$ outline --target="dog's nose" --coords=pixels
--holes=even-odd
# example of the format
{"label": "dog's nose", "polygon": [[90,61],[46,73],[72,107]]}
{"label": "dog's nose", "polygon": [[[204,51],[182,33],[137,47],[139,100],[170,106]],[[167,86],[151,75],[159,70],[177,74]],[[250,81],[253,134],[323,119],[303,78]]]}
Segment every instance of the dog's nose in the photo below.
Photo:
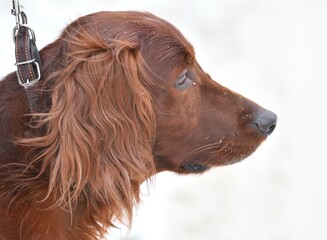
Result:
{"label": "dog's nose", "polygon": [[277,115],[274,113],[270,111],[265,110],[265,111],[260,112],[257,116],[255,120],[255,124],[260,132],[264,135],[268,136],[269,135],[273,132],[276,126],[277,122]]}

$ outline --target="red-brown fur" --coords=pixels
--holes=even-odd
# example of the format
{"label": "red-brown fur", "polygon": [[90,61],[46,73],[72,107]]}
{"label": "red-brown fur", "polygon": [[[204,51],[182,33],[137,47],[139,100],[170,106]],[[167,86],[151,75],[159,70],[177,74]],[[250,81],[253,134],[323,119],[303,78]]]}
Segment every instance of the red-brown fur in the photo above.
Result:
{"label": "red-brown fur", "polygon": [[181,173],[202,172],[213,166],[231,164],[249,156],[268,135],[260,133],[255,119],[259,113],[266,112],[263,108],[213,81],[200,67],[196,60],[193,48],[178,30],[165,21],[148,13],[130,12],[101,12],[80,18],[67,27],[59,38],[41,51],[42,67],[42,79],[32,89],[39,92],[38,112],[30,113],[24,89],[18,85],[15,73],[11,73],[0,82],[0,134],[0,239],[12,240],[21,239],[31,240],[42,239],[81,240],[102,238],[109,227],[117,220],[131,222],[134,203],[139,203],[139,185],[155,173],[166,170]]}

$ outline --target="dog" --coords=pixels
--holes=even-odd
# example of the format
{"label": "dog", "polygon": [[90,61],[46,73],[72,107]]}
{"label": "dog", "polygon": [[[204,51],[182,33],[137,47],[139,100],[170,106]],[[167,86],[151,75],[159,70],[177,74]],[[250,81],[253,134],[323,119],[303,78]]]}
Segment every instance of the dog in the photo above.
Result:
{"label": "dog", "polygon": [[0,82],[0,117],[1,121],[0,160],[0,239],[12,240],[17,239],[35,240],[40,239],[83,240],[100,239],[116,221],[132,222],[133,206],[139,202],[140,184],[158,172],[171,171],[182,174],[202,173],[213,167],[235,163],[251,155],[275,128],[277,121],[276,115],[244,97],[220,85],[204,72],[196,60],[193,47],[173,25],[149,13],[137,12],[99,12],[81,17],[66,27],[58,39],[41,50],[40,55],[43,64],[41,68],[42,79],[28,89],[37,96],[34,100],[35,110],[31,110],[26,92],[17,82],[17,74],[11,73]]}

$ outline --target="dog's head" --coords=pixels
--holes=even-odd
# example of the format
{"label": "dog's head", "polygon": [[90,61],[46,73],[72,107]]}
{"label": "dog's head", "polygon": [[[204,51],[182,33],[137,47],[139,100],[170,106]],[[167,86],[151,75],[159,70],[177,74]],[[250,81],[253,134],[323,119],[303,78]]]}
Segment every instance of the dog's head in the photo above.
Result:
{"label": "dog's head", "polygon": [[[158,172],[167,170],[182,173],[200,173],[214,166],[230,164],[249,156],[274,129],[276,125],[276,115],[242,96],[220,85],[204,72],[196,60],[193,48],[180,32],[169,23],[149,13],[129,12],[100,12],[79,19],[67,27],[59,39],[41,51],[43,80],[40,87],[43,91],[43,107],[46,113],[34,114],[39,120],[38,128],[42,129],[38,136],[21,140],[21,144],[38,148],[40,153],[31,164],[40,169],[40,176],[49,177],[48,197],[54,194],[59,203],[65,204],[79,199],[95,217],[94,221],[109,225],[112,217],[122,218],[125,210],[130,217],[135,199],[138,200],[139,186],[144,180]],[[107,214],[98,212],[103,208]]]}
{"label": "dog's head", "polygon": [[[146,89],[147,93],[151,100],[155,124],[153,154],[157,172],[169,170],[180,173],[200,173],[214,166],[224,165],[237,162],[252,154],[264,139],[272,133],[276,125],[277,119],[275,114],[266,110],[250,100],[220,85],[204,72],[197,61],[193,47],[179,31],[169,23],[150,14],[129,13],[120,15],[116,20],[116,24],[109,26],[109,30],[105,27],[102,32],[111,34],[105,35],[108,40],[113,36],[126,44],[130,45],[138,61],[142,59],[139,70],[141,83]],[[115,26],[122,26],[118,30]]]}

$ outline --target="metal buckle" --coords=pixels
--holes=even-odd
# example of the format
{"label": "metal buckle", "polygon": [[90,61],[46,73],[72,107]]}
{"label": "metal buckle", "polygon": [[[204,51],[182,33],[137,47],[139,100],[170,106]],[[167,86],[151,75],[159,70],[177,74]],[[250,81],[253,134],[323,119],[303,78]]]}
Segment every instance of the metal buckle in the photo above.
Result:
{"label": "metal buckle", "polygon": [[32,80],[28,79],[26,79],[26,82],[23,82],[18,72],[18,68],[16,71],[16,73],[19,85],[25,88],[26,89],[31,86],[33,85],[40,80],[41,76],[40,72],[40,68],[38,63],[35,58],[33,59],[28,61],[15,63],[15,64],[17,67],[21,65],[28,64],[32,63],[35,64],[37,71],[37,78]]}
{"label": "metal buckle", "polygon": [[19,30],[21,27],[25,27],[28,31],[28,32],[30,35],[32,41],[35,45],[36,39],[35,34],[32,28],[31,29],[28,25],[24,24],[19,24],[21,25],[16,25],[13,30],[12,35],[13,41],[15,44],[15,39],[17,35]]}

